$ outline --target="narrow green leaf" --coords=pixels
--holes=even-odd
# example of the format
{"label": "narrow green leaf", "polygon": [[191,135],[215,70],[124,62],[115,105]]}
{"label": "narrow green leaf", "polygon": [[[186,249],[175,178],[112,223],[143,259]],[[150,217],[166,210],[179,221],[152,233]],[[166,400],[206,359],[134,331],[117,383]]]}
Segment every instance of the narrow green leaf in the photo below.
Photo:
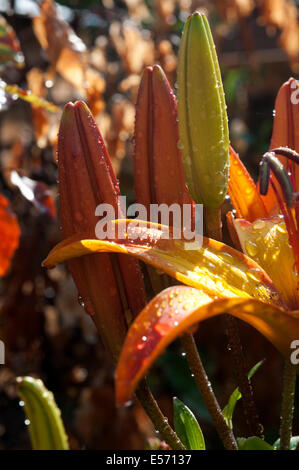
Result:
{"label": "narrow green leaf", "polygon": [[237,441],[239,450],[275,450],[274,447],[260,438],[255,436],[251,436],[253,437],[245,438],[237,438]]}
{"label": "narrow green leaf", "polygon": [[174,424],[175,430],[181,440],[185,446],[189,450],[205,450],[205,443],[203,435],[200,427],[194,415],[190,409],[182,402],[178,399],[174,397]]}
{"label": "narrow green leaf", "polygon": [[56,404],[52,393],[48,391],[41,380],[27,376],[25,377],[19,377],[16,379],[19,396],[24,403],[24,408],[27,420],[29,421],[29,430],[32,446],[34,450],[68,450],[69,448],[67,436],[64,429],[60,411]]}
{"label": "narrow green leaf", "polygon": [[[233,428],[232,418],[237,401],[242,397],[241,393],[237,387],[231,395],[227,404],[224,408],[222,412],[226,421],[227,424],[232,430]],[[255,374],[262,364],[263,364],[264,360],[262,360],[253,366],[251,370],[250,370],[248,374],[248,378],[251,379],[254,374]]]}
{"label": "narrow green leaf", "polygon": [[[290,450],[297,450],[297,448],[299,444],[299,436],[294,436],[291,438],[290,445]],[[277,439],[273,445],[273,446],[275,450],[279,450],[280,448],[280,439]]]}
{"label": "narrow green leaf", "polygon": [[46,100],[35,95],[29,90],[23,90],[19,88],[17,84],[7,84],[3,81],[1,81],[1,85],[4,89],[6,93],[17,96],[19,98],[32,104],[45,109],[50,112],[56,113],[60,110],[56,105]]}

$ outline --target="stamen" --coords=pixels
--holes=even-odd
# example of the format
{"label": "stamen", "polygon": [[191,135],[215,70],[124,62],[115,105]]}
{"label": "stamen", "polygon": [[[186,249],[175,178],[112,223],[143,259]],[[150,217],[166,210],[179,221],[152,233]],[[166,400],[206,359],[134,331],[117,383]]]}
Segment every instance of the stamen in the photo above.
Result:
{"label": "stamen", "polygon": [[275,176],[280,186],[285,198],[288,207],[292,207],[294,204],[294,199],[293,197],[294,193],[292,184],[288,175],[283,165],[274,154],[273,152],[268,152],[264,154],[264,155],[260,164],[260,191],[262,195],[266,195],[268,191],[268,186],[270,171],[271,170]]}
{"label": "stamen", "polygon": [[272,149],[271,148],[270,153],[273,152],[273,153],[281,155],[293,161],[298,164],[299,164],[299,154],[294,150],[287,147],[277,147],[279,148]]}
{"label": "stamen", "polygon": [[[273,189],[286,225],[289,237],[289,241],[293,252],[297,271],[299,271],[299,226],[298,222],[299,206],[299,193],[294,191],[294,187],[285,168],[275,155],[275,153],[279,154],[291,160],[292,164],[294,165],[299,163],[299,154],[291,149],[282,147],[280,147],[264,154],[260,164],[260,192],[263,196],[267,194],[269,187],[269,180]],[[271,171],[280,187],[285,200],[282,199],[281,194],[272,178]]]}
{"label": "stamen", "polygon": [[295,177],[295,164],[299,164],[299,154],[294,150],[288,147],[280,147],[273,149],[270,151],[283,156],[288,159],[287,164],[291,181],[293,186],[293,189],[296,190]]}
{"label": "stamen", "polygon": [[262,195],[266,195],[268,191],[270,176],[270,168],[268,164],[265,160],[262,159],[260,163],[259,173],[260,183],[260,192]]}

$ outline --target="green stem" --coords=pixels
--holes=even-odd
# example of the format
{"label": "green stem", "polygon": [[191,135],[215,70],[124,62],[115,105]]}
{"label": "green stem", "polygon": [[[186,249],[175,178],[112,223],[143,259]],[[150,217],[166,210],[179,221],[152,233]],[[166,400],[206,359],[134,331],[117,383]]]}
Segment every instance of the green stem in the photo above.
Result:
{"label": "green stem", "polygon": [[207,236],[214,239],[218,241],[222,241],[222,231],[221,212],[220,208],[216,209],[212,209],[210,208],[204,207],[204,223],[206,231]]}
{"label": "green stem", "polygon": [[296,370],[295,366],[288,361],[285,362],[283,377],[283,386],[282,403],[281,414],[280,437],[280,450],[289,450],[291,437],[292,437],[292,427],[293,421],[294,403],[296,380]]}
{"label": "green stem", "polygon": [[139,401],[147,414],[153,423],[156,429],[167,443],[173,450],[185,450],[185,446],[184,446],[175,432],[168,423],[168,419],[164,416],[160,409],[147,384],[145,380],[142,380],[139,385],[136,391],[136,395]]}
{"label": "green stem", "polygon": [[225,420],[206,373],[200,358],[193,336],[189,334],[184,334],[180,340],[185,351],[189,366],[203,399],[206,405],[225,448],[228,450],[238,450],[236,441],[232,431],[227,425]]}

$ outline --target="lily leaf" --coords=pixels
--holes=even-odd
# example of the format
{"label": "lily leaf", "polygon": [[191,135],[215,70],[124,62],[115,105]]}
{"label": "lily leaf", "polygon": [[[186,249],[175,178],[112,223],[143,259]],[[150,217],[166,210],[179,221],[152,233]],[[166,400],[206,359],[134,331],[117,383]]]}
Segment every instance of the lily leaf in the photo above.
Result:
{"label": "lily leaf", "polygon": [[41,380],[26,375],[26,377],[19,377],[16,379],[18,387],[18,393],[21,399],[24,403],[24,407],[27,419],[29,420],[29,429],[32,446],[34,450],[69,450],[68,440],[60,414],[61,414],[56,404],[52,393],[48,391]]}
{"label": "lily leaf", "polygon": [[53,113],[58,113],[59,109],[55,104],[37,96],[34,94],[29,90],[23,90],[19,88],[16,84],[7,84],[4,82],[2,82],[5,91],[9,94],[17,96],[21,99]]}
{"label": "lily leaf", "polygon": [[[238,400],[242,397],[242,395],[238,388],[236,388],[231,395],[227,404],[224,408],[222,412],[227,424],[230,428],[231,429],[233,429],[232,417],[233,417],[234,410]],[[251,378],[263,363],[264,362],[263,360],[258,362],[258,363],[254,365],[248,374],[248,378],[251,379]]]}
{"label": "lily leaf", "polygon": [[205,444],[204,437],[202,433],[201,429],[193,413],[183,402],[176,398],[174,398],[174,424],[175,430],[179,437],[182,442],[188,450],[205,450]]}
{"label": "lily leaf", "polygon": [[237,441],[239,449],[240,450],[275,450],[274,447],[260,438],[255,436],[252,436],[248,438],[238,438]]}

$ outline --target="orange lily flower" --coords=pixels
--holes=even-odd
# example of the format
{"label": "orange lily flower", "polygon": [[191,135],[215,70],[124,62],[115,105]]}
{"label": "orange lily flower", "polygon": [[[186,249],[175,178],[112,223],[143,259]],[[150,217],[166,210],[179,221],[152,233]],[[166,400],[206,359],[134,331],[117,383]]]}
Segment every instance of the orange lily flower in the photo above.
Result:
{"label": "orange lily flower", "polygon": [[49,268],[67,260],[87,254],[109,252],[129,254],[163,271],[189,287],[177,286],[171,287],[163,291],[154,298],[137,317],[129,329],[118,364],[116,375],[116,391],[118,403],[123,404],[129,400],[139,381],[146,373],[151,364],[170,342],[194,325],[207,318],[224,313],[228,313],[251,324],[267,338],[288,358],[291,353],[291,343],[299,337],[299,312],[289,310],[279,291],[266,273],[256,262],[240,252],[220,242],[205,238],[201,249],[194,251],[186,249],[186,241],[169,239],[163,239],[163,234],[168,227],[139,221],[138,232],[140,238],[136,240],[136,226],[130,227],[131,221],[115,221],[121,231],[126,231],[126,239],[117,239],[104,241],[86,237],[82,234],[63,241],[52,250],[43,264]]}
{"label": "orange lily flower", "polygon": [[[261,265],[279,288],[283,299],[290,309],[298,309],[299,301],[299,281],[298,277],[299,257],[299,202],[295,200],[293,209],[286,206],[281,188],[277,179],[274,175],[269,176],[271,184],[266,195],[262,196],[259,191],[259,184],[256,186],[246,169],[232,148],[229,156],[231,156],[229,191],[231,200],[236,212],[236,220],[230,212],[227,216],[228,224],[233,239],[237,241],[244,253],[248,255]],[[278,149],[282,147],[289,147],[299,152],[299,137],[295,125],[299,118],[298,110],[293,93],[298,92],[298,82],[292,78],[283,84],[278,93],[275,104],[275,115],[270,149]],[[293,193],[299,191],[299,168],[294,162],[287,159],[282,149],[276,155],[289,175]],[[285,220],[280,219],[282,214]]]}
{"label": "orange lily flower", "polygon": [[[282,217],[268,218],[268,211],[256,186],[235,153],[231,151],[230,195],[238,216],[245,219],[230,219],[230,225],[234,227],[242,248],[246,254],[215,240],[204,238],[202,247],[197,250],[186,248],[186,241],[167,238],[170,228],[161,225],[138,221],[138,226],[130,220],[120,220],[112,222],[121,232],[126,234],[125,239],[117,236],[112,240],[97,240],[91,232],[67,239],[55,247],[44,262],[45,266],[52,267],[61,262],[92,253],[111,252],[131,255],[163,271],[186,285],[171,287],[159,293],[143,310],[130,327],[119,360],[116,372],[116,395],[118,404],[125,404],[131,397],[139,381],[146,373],[153,362],[174,339],[202,320],[224,313],[228,313],[250,324],[271,341],[284,356],[289,359],[293,351],[294,343],[299,337],[299,318],[298,273],[294,270],[295,256],[293,248],[289,245],[288,226]],[[239,191],[242,184],[242,195]]]}

